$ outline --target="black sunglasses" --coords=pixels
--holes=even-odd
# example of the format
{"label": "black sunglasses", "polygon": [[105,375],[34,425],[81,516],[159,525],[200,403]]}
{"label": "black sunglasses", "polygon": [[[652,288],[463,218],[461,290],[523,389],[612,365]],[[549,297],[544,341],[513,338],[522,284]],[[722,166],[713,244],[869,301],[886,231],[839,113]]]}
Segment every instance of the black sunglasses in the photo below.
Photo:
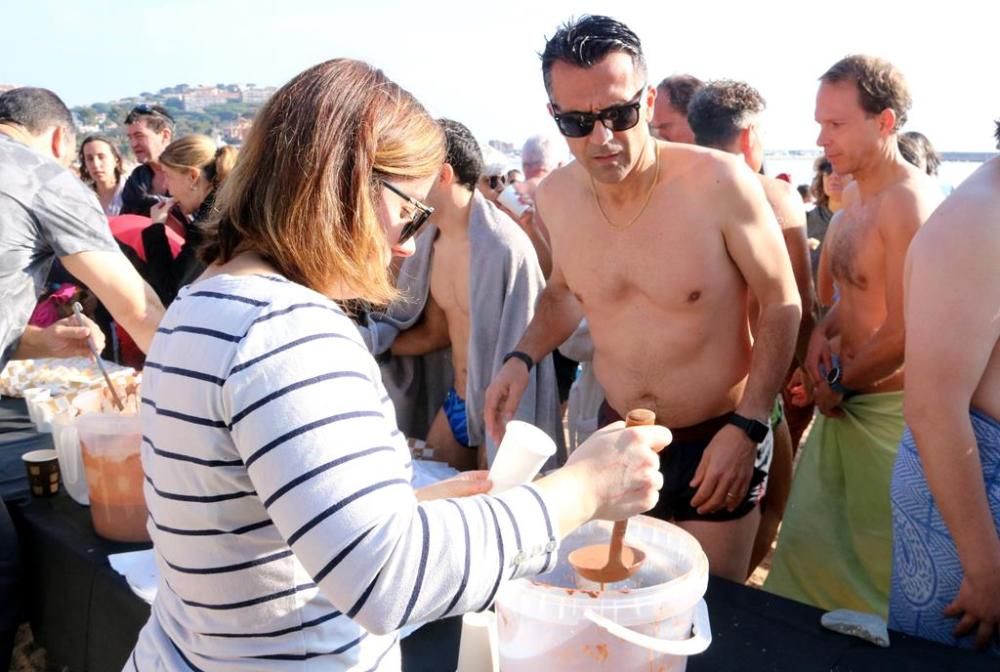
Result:
{"label": "black sunglasses", "polygon": [[491,175],[489,176],[483,176],[483,179],[487,181],[490,189],[495,190],[502,186],[506,185],[506,180],[505,176],[497,175]]}
{"label": "black sunglasses", "polygon": [[172,115],[164,108],[158,105],[150,105],[145,103],[141,103],[133,107],[126,119],[126,123],[133,123],[136,116],[143,115],[160,116],[167,119],[171,122],[175,121]]}
{"label": "black sunglasses", "polygon": [[396,187],[386,181],[380,181],[383,186],[404,200],[416,209],[411,220],[404,224],[400,233],[396,244],[401,245],[417,234],[423,225],[435,210],[431,207],[426,205],[406,194]]}
{"label": "black sunglasses", "polygon": [[647,88],[645,84],[632,98],[628,103],[612,106],[593,113],[585,112],[553,112],[553,117],[561,134],[571,138],[578,138],[588,136],[592,131],[598,119],[608,129],[615,132],[626,131],[636,126],[640,119],[640,112],[642,105],[641,97]]}
{"label": "black sunglasses", "polygon": [[819,170],[825,174],[828,175],[832,174],[833,171],[832,166],[828,161],[823,161],[819,166]]}

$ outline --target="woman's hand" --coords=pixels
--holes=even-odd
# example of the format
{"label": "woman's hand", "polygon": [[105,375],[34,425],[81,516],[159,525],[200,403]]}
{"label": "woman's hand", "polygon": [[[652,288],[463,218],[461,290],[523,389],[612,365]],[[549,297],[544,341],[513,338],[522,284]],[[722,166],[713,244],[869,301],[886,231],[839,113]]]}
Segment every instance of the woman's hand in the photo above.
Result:
{"label": "woman's hand", "polygon": [[593,434],[573,453],[565,466],[534,484],[546,495],[546,501],[556,508],[560,536],[565,536],[590,519],[621,520],[647,511],[656,505],[664,481],[659,469],[659,451],[671,441],[669,429],[658,426],[643,426],[627,428],[619,421]]}
{"label": "woman's hand", "polygon": [[464,472],[446,480],[415,490],[418,501],[427,501],[441,499],[466,497],[487,493],[492,487],[492,483],[488,478],[488,471],[482,470]]}
{"label": "woman's hand", "polygon": [[166,198],[158,201],[155,205],[151,206],[150,212],[150,216],[152,223],[159,224],[165,223],[169,212],[175,201],[173,198]]}

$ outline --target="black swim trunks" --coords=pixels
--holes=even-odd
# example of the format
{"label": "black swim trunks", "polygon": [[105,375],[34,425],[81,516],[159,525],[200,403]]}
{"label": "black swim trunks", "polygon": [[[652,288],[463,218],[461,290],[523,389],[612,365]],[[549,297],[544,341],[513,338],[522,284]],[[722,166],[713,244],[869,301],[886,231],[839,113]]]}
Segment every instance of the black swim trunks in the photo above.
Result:
{"label": "black swim trunks", "polygon": [[[698,490],[688,485],[695,475],[705,449],[718,431],[727,425],[730,414],[726,414],[692,426],[675,429],[671,428],[673,439],[670,445],[660,453],[660,470],[665,482],[656,506],[646,514],[664,520],[683,521],[687,520],[720,521],[737,520],[750,513],[764,496],[773,452],[773,433],[769,432],[767,438],[758,446],[753,473],[747,495],[733,511],[724,508],[713,513],[701,514],[690,503]],[[621,416],[604,401],[599,409],[598,426],[603,427],[613,422],[622,420]]]}

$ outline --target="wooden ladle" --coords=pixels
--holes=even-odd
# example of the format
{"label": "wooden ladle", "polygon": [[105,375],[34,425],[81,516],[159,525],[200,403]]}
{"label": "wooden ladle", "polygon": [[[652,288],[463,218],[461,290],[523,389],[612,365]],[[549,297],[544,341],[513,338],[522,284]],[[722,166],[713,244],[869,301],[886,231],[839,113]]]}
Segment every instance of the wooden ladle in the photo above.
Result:
{"label": "wooden ladle", "polygon": [[[639,569],[645,558],[645,553],[637,548],[624,545],[624,538],[627,532],[628,518],[614,523],[610,544],[599,544],[583,547],[570,553],[568,561],[578,575],[589,581],[602,584],[615,583],[629,578]],[[650,425],[655,424],[655,412],[644,409],[636,409],[629,412],[626,418],[626,427]]]}

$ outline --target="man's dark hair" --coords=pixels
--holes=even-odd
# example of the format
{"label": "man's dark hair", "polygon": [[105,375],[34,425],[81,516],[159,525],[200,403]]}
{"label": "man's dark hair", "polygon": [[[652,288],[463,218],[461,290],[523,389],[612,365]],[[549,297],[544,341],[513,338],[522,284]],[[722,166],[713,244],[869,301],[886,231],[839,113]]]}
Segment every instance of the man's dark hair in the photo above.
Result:
{"label": "man's dark hair", "polygon": [[551,69],[558,60],[580,68],[589,68],[600,62],[610,53],[619,52],[628,54],[642,79],[646,78],[646,64],[638,36],[624,24],[609,17],[597,15],[585,15],[577,19],[571,19],[562,25],[552,37],[548,39],[541,55],[543,80],[547,92],[551,95]]}
{"label": "man's dark hair", "polygon": [[48,89],[31,87],[22,87],[10,90],[0,95],[0,123],[16,124],[24,128],[32,135],[38,135],[53,126],[75,133],[75,125],[70,111],[62,100],[54,93]]}
{"label": "man's dark hair", "polygon": [[143,103],[132,108],[124,120],[126,126],[141,120],[145,122],[146,126],[155,133],[161,133],[166,127],[173,131],[174,125],[174,118],[167,108],[160,105]]}
{"label": "man's dark hair", "polygon": [[446,141],[446,163],[453,168],[457,183],[466,187],[471,191],[475,190],[477,183],[483,171],[483,158],[481,148],[470,130],[464,125],[456,121],[448,119],[439,119],[438,122],[444,132]]}
{"label": "man's dark hair", "polygon": [[835,64],[820,77],[820,81],[826,83],[854,82],[858,90],[860,106],[870,116],[876,116],[886,109],[892,109],[896,115],[895,132],[905,125],[912,100],[902,73],[889,62],[877,57],[861,55],[851,55],[842,59]]}
{"label": "man's dark hair", "polygon": [[688,122],[695,136],[697,145],[726,150],[747,125],[752,117],[762,112],[766,106],[766,102],[757,90],[743,82],[728,80],[720,80],[705,85],[692,99],[688,107]]}
{"label": "man's dark hair", "polygon": [[684,74],[678,74],[665,78],[658,84],[657,89],[665,95],[672,108],[680,114],[686,115],[691,101],[694,96],[704,85],[702,81],[692,75]]}
{"label": "man's dark hair", "polygon": [[934,148],[927,137],[921,133],[914,131],[899,134],[897,139],[900,152],[906,161],[919,168],[923,162],[926,174],[930,176],[937,176],[941,161],[940,156]]}

